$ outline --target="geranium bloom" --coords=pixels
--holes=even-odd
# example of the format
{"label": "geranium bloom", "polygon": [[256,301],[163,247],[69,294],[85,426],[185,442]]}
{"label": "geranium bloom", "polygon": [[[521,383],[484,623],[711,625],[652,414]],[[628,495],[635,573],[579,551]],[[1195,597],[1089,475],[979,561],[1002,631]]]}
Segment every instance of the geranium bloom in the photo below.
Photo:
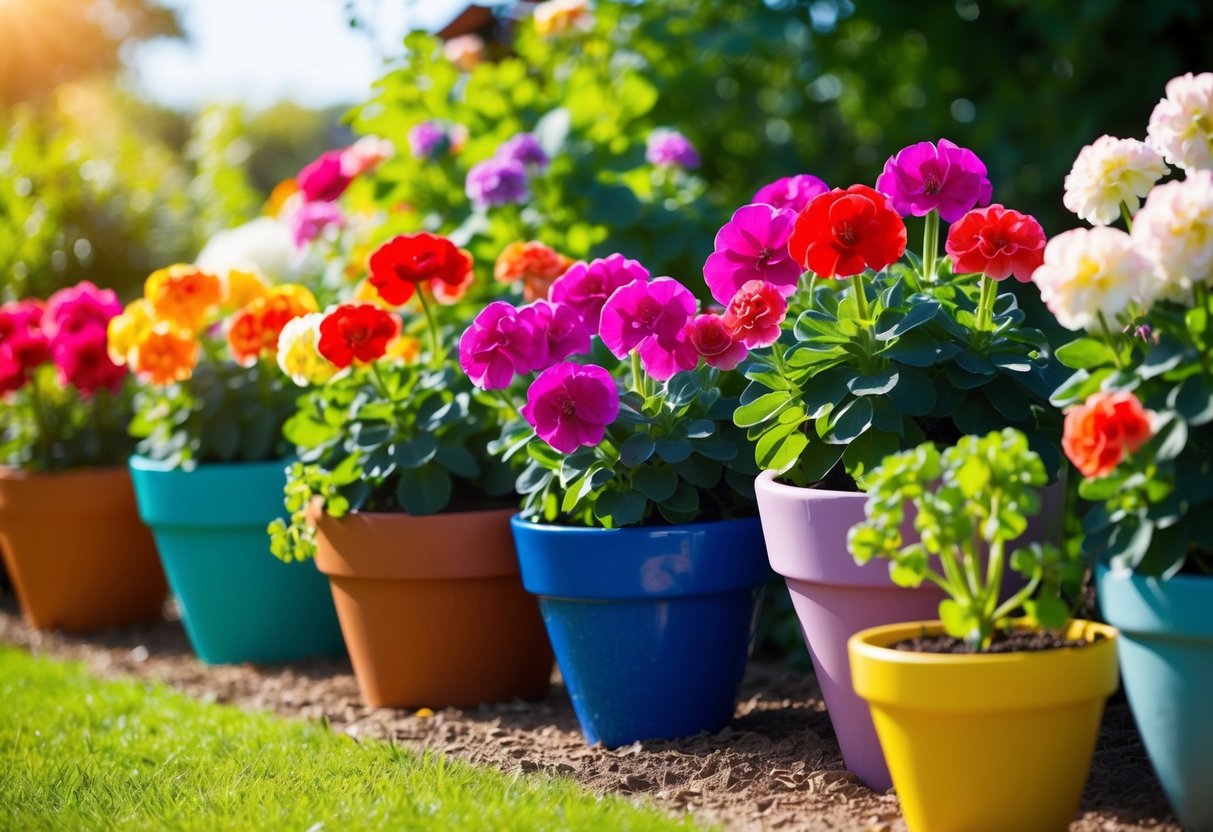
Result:
{"label": "geranium bloom", "polygon": [[482,390],[506,389],[512,382],[515,374],[530,373],[540,364],[548,349],[546,335],[536,331],[534,318],[522,315],[515,307],[503,301],[496,301],[487,305],[476,317],[461,337],[459,345],[460,365],[471,381]]}
{"label": "geranium bloom", "polygon": [[701,160],[698,153],[688,138],[676,131],[664,128],[659,128],[652,131],[647,138],[646,159],[650,164],[660,167],[674,167],[692,169],[699,167]]}
{"label": "geranium bloom", "polygon": [[44,310],[41,304],[35,301],[23,301],[0,306],[0,394],[11,392],[20,388],[28,381],[30,373],[40,365],[52,360],[52,353],[50,341],[40,325],[44,317]]}
{"label": "geranium bloom", "polygon": [[726,305],[740,287],[751,280],[765,281],[777,287],[786,295],[792,294],[802,273],[802,267],[790,257],[787,246],[796,216],[769,205],[760,203],[741,206],[715,236],[715,252],[708,257],[703,270],[705,280],[715,300]]}
{"label": "geranium bloom", "polygon": [[343,175],[351,179],[355,178],[376,168],[380,164],[394,155],[395,149],[391,142],[378,136],[368,135],[360,138],[354,143],[341,152],[341,171]]}
{"label": "geranium bloom", "polygon": [[116,393],[126,375],[126,368],[115,364],[107,354],[106,330],[103,325],[95,323],[85,328],[72,331],[63,331],[55,340],[53,346],[53,357],[63,381],[73,386],[84,396],[89,397],[101,388]]}
{"label": "geranium bloom", "polygon": [[585,354],[590,351],[591,337],[580,316],[572,308],[545,300],[539,300],[518,310],[520,318],[534,330],[536,350],[531,370],[542,370],[573,355]]}
{"label": "geranium bloom", "polygon": [[166,386],[189,379],[197,362],[199,343],[191,334],[160,324],[132,350],[130,365],[132,370],[142,382],[158,386]]}
{"label": "geranium bloom", "polygon": [[1086,478],[1102,477],[1112,472],[1128,453],[1135,453],[1153,434],[1149,413],[1132,392],[1109,393],[1100,391],[1090,396],[1085,403],[1069,410],[1065,418],[1062,445],[1065,454]]}
{"label": "geranium bloom", "polygon": [[923,216],[936,209],[944,221],[953,222],[974,207],[987,205],[993,192],[985,164],[972,152],[945,139],[940,139],[937,145],[930,142],[923,142],[908,146],[889,159],[876,183],[876,189],[890,197],[894,209],[902,216]]}
{"label": "geranium bloom", "polygon": [[507,245],[497,259],[494,271],[495,278],[504,283],[523,282],[524,299],[528,301],[547,298],[553,282],[568,270],[574,261],[538,241],[516,241]]}
{"label": "geranium bloom", "polygon": [[302,286],[290,284],[272,287],[266,296],[255,300],[235,315],[228,330],[227,337],[229,348],[235,361],[244,366],[252,366],[263,356],[276,354],[280,334],[291,320],[318,311],[316,300],[309,290]]}
{"label": "geranium bloom", "polygon": [[256,272],[234,269],[221,276],[222,298],[221,304],[224,309],[231,310],[241,309],[258,298],[267,295],[270,287]]}
{"label": "geranium bloom", "polygon": [[1134,300],[1142,300],[1150,290],[1152,264],[1136,250],[1128,234],[1112,227],[1097,227],[1090,229],[1074,229],[1056,236],[1046,245],[1043,263],[1031,277],[1040,290],[1042,299],[1061,325],[1075,331],[1098,326],[1100,313],[1110,322]]}
{"label": "geranium bloom", "polygon": [[643,265],[616,252],[604,258],[596,259],[587,264],[583,262],[574,263],[566,272],[553,283],[549,292],[549,299],[557,303],[569,306],[576,310],[593,334],[598,334],[601,310],[608,297],[619,288],[635,281],[649,280],[650,273]]}
{"label": "geranium bloom", "polygon": [[899,259],[905,251],[907,236],[905,225],[884,194],[863,185],[854,185],[846,189],[836,189],[816,198],[797,217],[788,243],[791,256],[807,269],[824,278],[846,277],[861,273],[867,268],[879,271]]}
{"label": "geranium bloom", "polygon": [[222,302],[222,287],[218,278],[193,266],[178,264],[153,272],[145,283],[145,297],[151,304],[156,317],[184,330],[195,334],[202,329],[207,315]]}
{"label": "geranium bloom", "polygon": [[196,260],[196,268],[211,274],[221,275],[236,270],[255,273],[263,278],[273,281],[288,280],[297,268],[297,252],[290,229],[284,221],[264,215],[236,228],[217,233],[210,238]]}
{"label": "geranium bloom", "polygon": [[824,181],[814,175],[800,174],[795,176],[780,178],[760,188],[751,202],[768,204],[778,209],[791,211],[796,214],[803,210],[814,198],[830,190]]}
{"label": "geranium bloom", "polygon": [[618,417],[619,395],[614,380],[606,370],[598,366],[566,362],[554,366],[541,373],[528,389],[527,402],[521,409],[521,415],[534,427],[536,434],[553,448],[563,453],[570,453],[582,446],[595,446],[602,441],[607,427]]}
{"label": "geranium bloom", "polygon": [[48,337],[54,340],[63,335],[68,335],[100,327],[103,333],[110,320],[122,312],[122,306],[115,292],[100,289],[89,281],[83,281],[76,285],[59,290],[48,298],[42,324]]}
{"label": "geranium bloom", "polygon": [[994,280],[1002,280],[1011,275],[1021,282],[1030,282],[1033,273],[1042,263],[1046,239],[1040,224],[1032,217],[996,204],[989,207],[972,210],[949,228],[945,249],[953,265],[953,271],[958,274],[980,273]]}
{"label": "geranium bloom", "polygon": [[319,325],[319,338],[317,345],[319,353],[339,369],[343,369],[356,362],[372,362],[382,357],[386,353],[389,342],[400,333],[400,320],[395,316],[374,305],[343,304],[326,313]]}
{"label": "geranium bloom", "polygon": [[685,331],[690,343],[708,365],[723,370],[733,370],[748,356],[748,350],[743,343],[735,338],[725,325],[721,317],[714,314],[702,314],[687,323]]}
{"label": "geranium bloom", "polygon": [[370,258],[370,281],[385,301],[395,306],[407,303],[413,296],[419,284],[427,285],[438,294],[437,284],[444,284],[452,290],[462,290],[470,278],[472,263],[469,255],[454,245],[449,239],[424,232],[397,236],[379,248]]}
{"label": "geranium bloom", "polygon": [[750,349],[754,349],[769,346],[777,341],[780,335],[780,325],[787,314],[787,303],[782,293],[774,287],[756,279],[745,284],[730,301],[721,319],[725,328],[732,337]]}
{"label": "geranium bloom", "polygon": [[550,164],[550,160],[533,134],[523,132],[515,135],[500,145],[494,154],[497,159],[518,162],[525,166],[534,165],[541,169]]}
{"label": "geranium bloom", "polygon": [[1188,171],[1210,168],[1213,164],[1213,73],[1206,72],[1198,75],[1188,73],[1170,80],[1166,86],[1166,97],[1159,101],[1151,115],[1147,131],[1149,143],[1172,164]]}
{"label": "geranium bloom", "polygon": [[678,372],[694,369],[698,362],[698,355],[684,332],[686,324],[695,313],[696,301],[690,290],[672,278],[662,277],[651,281],[639,280],[617,289],[603,306],[600,318],[599,333],[604,345],[619,359],[636,349],[645,371],[656,380],[665,381]]}
{"label": "geranium bloom", "polygon": [[24,331],[39,326],[45,313],[45,307],[37,300],[28,300],[11,302],[0,305],[0,341],[4,340],[15,332]]}
{"label": "geranium bloom", "polygon": [[517,161],[493,157],[474,165],[468,172],[465,185],[466,195],[479,208],[524,202],[529,196],[529,184],[525,166]]}
{"label": "geranium bloom", "polygon": [[470,72],[483,60],[485,48],[484,40],[478,34],[466,34],[452,38],[444,43],[443,52],[445,59],[464,72]]}
{"label": "geranium bloom", "polygon": [[148,300],[141,298],[128,305],[124,311],[109,322],[107,329],[107,351],[111,361],[118,365],[130,363],[134,349],[150,336],[155,326],[155,312]]}
{"label": "geranium bloom", "polygon": [[295,245],[299,248],[304,248],[323,233],[329,227],[341,228],[345,221],[344,213],[336,203],[319,201],[303,203],[288,215]]}
{"label": "geranium bloom", "polygon": [[1146,300],[1156,296],[1183,302],[1190,302],[1193,284],[1198,281],[1213,282],[1213,170],[1196,170],[1188,173],[1186,179],[1163,184],[1152,190],[1133,221],[1132,240],[1138,250],[1155,264],[1155,279]]}
{"label": "geranium bloom", "polygon": [[534,25],[537,33],[544,37],[561,34],[571,30],[587,31],[592,25],[593,17],[589,9],[588,0],[547,0],[536,5],[533,14]]}
{"label": "geranium bloom", "polygon": [[1123,203],[1132,214],[1140,206],[1140,200],[1168,170],[1162,156],[1147,144],[1134,139],[1118,139],[1106,134],[1081,150],[1065,180],[1063,203],[1067,209],[1094,225],[1110,225],[1120,217]]}
{"label": "geranium bloom", "polygon": [[280,368],[295,384],[302,387],[324,384],[338,371],[336,367],[319,353],[320,324],[326,315],[316,312],[289,320],[278,337],[277,361]]}
{"label": "geranium bloom", "polygon": [[340,150],[332,150],[321,154],[318,158],[304,167],[299,173],[296,178],[300,191],[308,202],[317,201],[333,201],[339,198],[349,186],[352,178],[344,172],[342,159],[344,152]]}
{"label": "geranium bloom", "polygon": [[461,125],[456,125],[436,120],[429,120],[414,126],[408,133],[408,140],[410,151],[415,158],[426,160],[434,160],[444,155],[453,154],[457,152],[466,134],[466,129]]}

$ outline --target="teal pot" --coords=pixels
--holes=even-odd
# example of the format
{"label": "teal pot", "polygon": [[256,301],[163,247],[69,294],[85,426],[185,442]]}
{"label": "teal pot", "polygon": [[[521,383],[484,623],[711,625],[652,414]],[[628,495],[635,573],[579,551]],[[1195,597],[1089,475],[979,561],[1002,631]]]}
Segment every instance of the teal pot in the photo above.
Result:
{"label": "teal pot", "polygon": [[1097,575],[1099,600],[1105,619],[1121,631],[1119,653],[1125,690],[1150,760],[1183,827],[1194,832],[1213,832],[1213,605],[1213,577],[1179,575],[1166,580],[1142,577],[1128,571],[1100,569]]}
{"label": "teal pot", "polygon": [[210,664],[281,662],[311,656],[344,655],[344,646],[328,582],[312,563],[283,563],[270,553],[267,525],[283,514],[284,462],[202,465],[188,472],[135,456],[130,463],[140,515],[154,535],[171,591],[176,597],[190,643],[200,659]]}

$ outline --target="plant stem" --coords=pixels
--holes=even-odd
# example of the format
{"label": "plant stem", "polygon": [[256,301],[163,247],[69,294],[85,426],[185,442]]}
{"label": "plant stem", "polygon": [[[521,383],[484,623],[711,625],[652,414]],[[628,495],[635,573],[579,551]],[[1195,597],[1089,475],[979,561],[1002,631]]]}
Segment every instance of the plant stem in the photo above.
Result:
{"label": "plant stem", "polygon": [[925,285],[933,285],[936,281],[936,269],[939,228],[939,215],[937,210],[931,210],[926,216],[924,226],[923,259],[923,276]]}
{"label": "plant stem", "polygon": [[1125,223],[1127,231],[1132,232],[1132,217],[1129,211],[1127,204],[1122,201],[1120,204],[1121,215]]}
{"label": "plant stem", "polygon": [[1209,376],[1211,372],[1209,349],[1206,338],[1209,331],[1208,310],[1209,293],[1207,284],[1202,281],[1196,281],[1194,288],[1194,308],[1202,309],[1206,316],[1205,330],[1196,337],[1196,345],[1201,358],[1202,368],[1205,376]]}
{"label": "plant stem", "polygon": [[378,361],[370,362],[373,381],[380,394],[389,402],[393,401],[386,383],[382,376]]}
{"label": "plant stem", "polygon": [[977,325],[979,330],[984,331],[992,328],[992,320],[993,302],[997,294],[997,284],[993,279],[983,274],[981,281],[981,288],[978,307]]}
{"label": "plant stem", "polygon": [[647,400],[648,396],[646,377],[643,373],[639,354],[637,349],[631,352],[631,365],[633,376],[633,386],[635,391],[641,396],[642,400]]}
{"label": "plant stem", "polygon": [[858,312],[860,317],[866,324],[871,325],[870,316],[870,309],[861,277],[859,274],[851,276],[851,280]]}
{"label": "plant stem", "polygon": [[1124,370],[1125,366],[1118,346],[1102,310],[1097,313],[1100,324],[1108,345],[1111,349],[1113,353],[1115,364],[1119,370]]}
{"label": "plant stem", "polygon": [[51,458],[51,447],[50,428],[43,399],[41,394],[38,367],[32,371],[28,387],[30,395],[30,400],[37,436],[34,443],[41,458],[34,460],[36,469],[40,465],[42,470],[48,470],[52,469]]}
{"label": "plant stem", "polygon": [[426,319],[427,327],[430,336],[432,353],[431,362],[436,366],[442,362],[441,342],[440,335],[434,317],[431,305],[422,287],[418,286],[417,294]]}

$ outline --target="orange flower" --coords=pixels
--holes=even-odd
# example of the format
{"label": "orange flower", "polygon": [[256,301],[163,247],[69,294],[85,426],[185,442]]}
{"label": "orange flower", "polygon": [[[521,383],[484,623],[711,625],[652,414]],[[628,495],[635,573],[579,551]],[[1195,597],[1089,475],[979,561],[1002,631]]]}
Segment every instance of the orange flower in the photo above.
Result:
{"label": "orange flower", "polygon": [[151,304],[157,318],[195,334],[203,328],[207,315],[222,301],[222,287],[218,278],[189,265],[178,264],[154,272],[145,282],[145,297]]}
{"label": "orange flower", "polygon": [[132,350],[131,368],[141,381],[159,386],[164,386],[189,379],[197,362],[199,344],[192,335],[161,325]]}
{"label": "orange flower", "polygon": [[420,338],[409,335],[401,335],[389,344],[385,357],[391,360],[396,360],[406,365],[415,363],[420,356],[421,348]]}
{"label": "orange flower", "polygon": [[243,366],[252,366],[263,356],[275,356],[280,334],[290,320],[319,310],[313,294],[304,287],[294,284],[284,284],[270,288],[265,296],[254,300],[234,316],[227,333],[228,345],[234,359]]}
{"label": "orange flower", "polygon": [[265,207],[265,212],[268,216],[277,217],[281,214],[286,203],[294,194],[298,193],[300,189],[296,180],[292,178],[281,181],[273,188]]}
{"label": "orange flower", "polygon": [[[452,305],[458,302],[467,292],[475,280],[475,273],[470,268],[460,282],[452,285],[439,279],[429,281],[429,287],[435,299],[441,304]],[[468,257],[470,263],[470,256],[466,252],[462,252]]]}
{"label": "orange flower", "polygon": [[507,245],[498,258],[495,268],[496,280],[507,283],[523,282],[525,300],[547,299],[550,285],[574,263],[571,259],[536,241],[524,242],[518,241]]}
{"label": "orange flower", "polygon": [[1107,393],[1099,392],[1090,396],[1084,404],[1075,407],[1066,413],[1062,446],[1067,456],[1086,478],[1097,478],[1109,474],[1119,465],[1127,452],[1136,452],[1153,434],[1149,414],[1132,392]]}

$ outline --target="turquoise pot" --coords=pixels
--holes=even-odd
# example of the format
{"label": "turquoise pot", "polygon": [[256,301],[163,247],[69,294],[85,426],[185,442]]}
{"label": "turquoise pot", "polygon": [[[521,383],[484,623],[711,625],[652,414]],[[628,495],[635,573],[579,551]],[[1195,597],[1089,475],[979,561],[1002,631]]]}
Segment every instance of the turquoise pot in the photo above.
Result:
{"label": "turquoise pot", "polygon": [[1151,762],[1183,827],[1194,832],[1213,832],[1213,767],[1210,756],[1213,740],[1213,578],[1178,576],[1165,580],[1142,577],[1127,571],[1098,570],[1097,576],[1100,605],[1106,620],[1120,630],[1119,654],[1125,690]]}
{"label": "turquoise pot", "polygon": [[152,530],[172,593],[176,596],[184,625],[195,653],[206,663],[278,662],[318,655],[344,655],[344,646],[327,578],[310,563],[283,563],[270,553],[266,526],[283,513],[284,462],[204,465],[190,472],[169,468],[141,457],[132,457],[130,464],[141,519]]}

